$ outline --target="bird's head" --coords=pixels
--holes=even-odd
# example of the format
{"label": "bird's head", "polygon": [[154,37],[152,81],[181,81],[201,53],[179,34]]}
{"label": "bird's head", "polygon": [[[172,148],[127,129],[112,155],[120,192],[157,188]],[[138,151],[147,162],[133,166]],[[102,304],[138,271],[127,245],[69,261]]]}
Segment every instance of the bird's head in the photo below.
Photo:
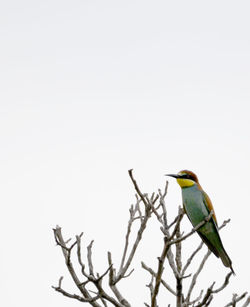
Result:
{"label": "bird's head", "polygon": [[167,176],[170,176],[176,178],[177,181],[181,188],[184,188],[192,186],[196,184],[197,185],[199,185],[198,177],[192,171],[186,170],[182,170],[175,175],[175,174],[167,174]]}

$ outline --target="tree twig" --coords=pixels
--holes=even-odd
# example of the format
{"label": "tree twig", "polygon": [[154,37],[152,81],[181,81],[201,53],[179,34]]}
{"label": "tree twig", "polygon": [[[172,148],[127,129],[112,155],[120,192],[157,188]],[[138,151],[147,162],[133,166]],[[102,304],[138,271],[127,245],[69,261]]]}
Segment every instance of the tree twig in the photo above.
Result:
{"label": "tree twig", "polygon": [[[153,277],[156,277],[156,272],[155,272],[150,268],[143,262],[141,262],[142,268],[149,272]],[[161,282],[164,287],[171,293],[176,296],[176,292],[162,279],[161,278]]]}
{"label": "tree twig", "polygon": [[[96,301],[92,301],[93,297],[89,294],[89,292],[85,287],[85,285],[81,283],[76,273],[72,263],[70,260],[69,248],[68,249],[64,240],[61,232],[61,228],[57,225],[56,228],[52,230],[54,231],[54,236],[58,245],[61,247],[65,260],[66,265],[71,276],[74,282],[82,294],[84,299],[87,299],[92,306],[97,307],[101,307]],[[72,250],[73,246],[71,244],[71,248],[70,250]],[[57,291],[62,293],[63,294],[62,292],[55,289]]]}
{"label": "tree twig", "polygon": [[[233,294],[233,297],[231,302],[224,306],[224,307],[228,307],[232,306],[235,307],[237,302],[238,302],[244,298],[247,294],[247,292],[243,293],[242,295],[238,296],[237,294]],[[248,302],[248,299],[247,300]]]}
{"label": "tree twig", "polygon": [[94,297],[89,298],[89,299],[81,297],[81,296],[75,294],[71,294],[68,292],[62,289],[61,286],[62,281],[63,277],[60,277],[59,281],[59,285],[57,287],[53,286],[51,287],[54,289],[58,292],[59,292],[65,296],[71,298],[75,299],[81,302],[85,302],[92,303],[98,299],[100,298],[100,296],[99,294]]}

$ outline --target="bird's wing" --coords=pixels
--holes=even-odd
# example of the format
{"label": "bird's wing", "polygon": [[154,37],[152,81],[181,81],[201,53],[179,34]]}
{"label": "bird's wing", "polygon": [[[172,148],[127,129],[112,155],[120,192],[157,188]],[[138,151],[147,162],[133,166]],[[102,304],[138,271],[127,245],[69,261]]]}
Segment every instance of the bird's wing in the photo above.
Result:
{"label": "bird's wing", "polygon": [[217,221],[214,209],[211,201],[209,197],[205,191],[202,191],[204,203],[206,206],[209,212],[211,212],[211,210],[213,210],[213,214],[212,216],[214,221],[217,227]]}
{"label": "bird's wing", "polygon": [[206,235],[202,234],[203,233],[198,230],[197,232],[199,236],[200,236],[203,241],[207,246],[214,254],[217,257],[219,257],[219,254],[216,248],[210,241],[207,237]]}
{"label": "bird's wing", "polygon": [[[218,231],[217,221],[213,207],[212,203],[209,197],[206,192],[202,191],[203,197],[203,202],[209,212],[211,212],[211,210],[213,210],[213,214],[211,220],[208,222],[215,226],[213,228],[214,234],[217,239],[216,241],[218,240],[220,245],[222,245],[220,237]],[[219,253],[214,241],[211,236],[211,233],[210,235],[203,233],[202,229],[197,231],[200,236],[204,242],[213,253],[218,257],[220,257]]]}

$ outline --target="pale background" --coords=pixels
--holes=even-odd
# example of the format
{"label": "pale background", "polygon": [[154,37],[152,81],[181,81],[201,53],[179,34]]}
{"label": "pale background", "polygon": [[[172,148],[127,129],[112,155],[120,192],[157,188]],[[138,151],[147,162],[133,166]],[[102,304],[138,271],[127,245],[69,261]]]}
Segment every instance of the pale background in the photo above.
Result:
{"label": "pale background", "polygon": [[[84,231],[85,245],[95,238],[94,252],[98,271],[103,272],[106,267],[106,252],[111,249],[117,262],[121,252],[130,204],[134,199],[134,192],[127,174],[128,169],[133,168],[135,176],[144,192],[153,192],[164,185],[166,173],[173,173],[185,168],[195,171],[199,176],[201,184],[213,200],[218,220],[233,219],[221,234],[225,247],[233,261],[236,276],[226,291],[222,293],[213,306],[222,306],[229,302],[233,292],[241,293],[249,290],[249,227],[250,122],[250,78],[249,1],[149,1],[141,0],[113,1],[87,0],[75,1],[13,1],[3,1],[0,6],[1,46],[0,138],[1,222],[0,284],[2,305],[7,307],[28,306],[79,306],[79,302],[70,300],[51,289],[61,275],[65,276],[65,288],[72,289],[59,248],[55,247],[52,229],[58,223],[69,237]],[[149,297],[145,285],[150,280],[148,274],[140,269],[140,259],[155,267],[162,247],[162,238],[157,226],[152,222],[133,265],[137,269],[129,281],[124,283],[124,293],[134,306],[142,306]],[[209,285],[216,279],[220,285],[228,271],[217,258],[211,255],[200,281]],[[172,218],[181,202],[181,192],[174,180],[170,179],[168,202]],[[198,235],[185,244],[187,255],[199,241]],[[185,217],[184,231],[190,230],[191,226]],[[164,305],[172,300],[169,295],[163,299]]]}

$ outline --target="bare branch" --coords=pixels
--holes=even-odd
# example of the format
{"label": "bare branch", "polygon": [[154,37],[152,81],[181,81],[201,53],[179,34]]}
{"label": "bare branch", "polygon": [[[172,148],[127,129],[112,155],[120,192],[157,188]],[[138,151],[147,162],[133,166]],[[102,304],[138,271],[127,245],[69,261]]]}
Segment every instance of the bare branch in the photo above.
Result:
{"label": "bare branch", "polygon": [[111,268],[110,267],[109,276],[109,285],[112,291],[120,303],[124,306],[129,307],[131,306],[127,300],[122,296],[115,283],[114,284],[115,274],[115,269],[111,267],[112,265],[112,256],[110,252],[108,252],[108,262]]}
{"label": "bare branch", "polygon": [[[150,268],[143,262],[141,262],[142,268],[146,270],[154,277],[156,277],[156,272],[155,272]],[[161,278],[161,282],[164,287],[171,293],[176,296],[176,292],[162,279]]]}
{"label": "bare branch", "polygon": [[[113,283],[115,284],[125,276],[128,269],[132,261],[135,254],[137,248],[141,240],[142,236],[143,233],[146,227],[148,221],[151,215],[151,210],[153,210],[153,205],[154,203],[151,205],[144,196],[140,190],[133,176],[132,171],[133,170],[129,170],[129,175],[134,185],[136,191],[145,205],[145,209],[144,218],[141,219],[141,224],[139,230],[138,230],[136,238],[126,262],[122,260],[121,264],[122,264],[116,277],[114,278]],[[127,250],[123,252],[123,258],[125,259],[126,254]],[[125,250],[127,247],[128,241],[128,236],[125,244]],[[127,234],[129,237],[130,228],[127,232]],[[158,199],[157,195],[154,200],[154,202]],[[132,227],[130,225],[130,223],[128,227]]]}
{"label": "bare branch", "polygon": [[109,274],[108,273],[111,269],[113,265],[112,263],[102,275],[98,276],[97,281],[98,281],[102,280],[105,276],[105,275]]}
{"label": "bare branch", "polygon": [[189,305],[195,306],[193,305],[200,300],[202,296],[203,292],[203,290],[201,290],[199,296],[192,301],[186,303],[186,306]]}
{"label": "bare branch", "polygon": [[162,256],[158,258],[158,269],[156,274],[154,291],[153,292],[151,302],[151,306],[153,307],[157,307],[157,305],[156,298],[158,294],[163,272],[164,268],[164,262],[168,251],[170,246],[168,241],[166,237],[165,237],[163,250],[161,255]]}
{"label": "bare branch", "polygon": [[[101,285],[102,278],[107,274],[111,267],[109,267],[107,271],[106,270],[104,274],[97,278],[94,277],[93,271],[92,256],[92,252],[91,247],[92,249],[93,240],[88,247],[88,263],[90,272],[90,276],[84,273],[85,278],[87,275],[88,281],[82,284],[77,276],[73,266],[70,260],[70,252],[75,245],[78,244],[78,261],[82,264],[81,258],[79,258],[80,254],[79,249],[80,248],[79,243],[79,239],[74,243],[72,244],[70,248],[64,248],[66,247],[65,243],[61,234],[61,228],[57,227],[54,231],[55,231],[55,235],[62,248],[63,253],[65,258],[68,269],[75,283],[85,298],[82,298],[91,304],[91,305],[97,307],[101,306],[95,301],[99,298],[105,299],[115,306],[117,307],[121,307],[125,306],[121,304],[114,299],[105,292]],[[95,285],[98,291],[98,295],[94,299],[90,296],[89,292],[85,287],[85,286],[89,280]],[[69,293],[65,291],[60,288],[60,290],[57,286],[55,290],[69,297],[71,297]],[[85,268],[81,265],[83,273]],[[75,298],[74,294],[72,298]]]}
{"label": "bare branch", "polygon": [[89,274],[94,277],[94,272],[92,260],[92,249],[93,243],[94,241],[92,240],[90,244],[87,247],[87,255],[89,270]]}
{"label": "bare branch", "polygon": [[[165,198],[167,194],[168,186],[168,181],[166,181],[165,190],[164,188],[164,192],[163,195],[161,191],[159,188],[158,192],[160,196],[160,205],[162,209],[163,214],[162,212],[163,221],[162,223],[163,227],[163,231],[164,235],[165,233],[164,231],[168,229],[167,218],[167,213],[165,201]],[[167,236],[167,233],[166,234]]]}
{"label": "bare branch", "polygon": [[[57,225],[55,229],[53,229],[54,233],[54,236],[58,245],[61,247],[65,260],[66,265],[71,276],[74,282],[82,294],[84,299],[90,300],[89,302],[92,306],[97,307],[102,307],[96,302],[91,300],[93,299],[92,296],[91,296],[83,283],[81,283],[70,260],[70,253],[69,248],[67,248],[61,232],[61,228],[58,226]],[[71,251],[73,247],[74,246],[71,246]],[[56,291],[60,292],[57,290],[56,290]]]}
{"label": "bare branch", "polygon": [[233,297],[231,302],[224,306],[224,307],[228,307],[232,306],[235,307],[237,302],[238,302],[244,298],[247,294],[247,292],[244,293],[240,296],[236,295],[238,294],[233,294]]}
{"label": "bare branch", "polygon": [[249,295],[246,301],[242,307],[248,307],[246,306],[250,305],[250,297]]}
{"label": "bare branch", "polygon": [[[170,228],[167,222],[167,211],[165,201],[166,193],[167,195],[168,182],[166,182],[164,193],[162,194],[161,190],[159,188],[158,192],[160,196],[160,206],[162,209],[162,219],[158,219],[159,221],[162,225],[161,229],[164,234],[170,243],[171,238],[174,237],[174,236],[176,232],[176,228],[173,232],[171,236],[169,230]],[[167,253],[167,257],[169,264],[173,271],[175,276],[178,276],[178,272],[174,261],[174,256],[171,249],[171,246],[169,246]],[[178,220],[179,222],[181,221],[180,210],[179,213],[175,219],[175,222],[172,224],[175,224]]]}
{"label": "bare branch", "polygon": [[82,274],[85,275],[84,269],[85,271],[85,266],[82,261],[81,252],[81,236],[76,236],[77,246],[77,255],[78,261],[81,267]]}
{"label": "bare branch", "polygon": [[176,216],[174,220],[172,220],[174,221],[170,223],[167,228],[168,230],[178,221],[179,217],[180,216]]}
{"label": "bare branch", "polygon": [[135,214],[139,207],[140,200],[137,200],[137,202],[135,206],[135,208],[134,209],[132,204],[129,211],[130,213],[130,218],[128,222],[127,232],[125,238],[125,246],[123,252],[122,258],[119,271],[121,271],[124,265],[125,260],[128,248],[129,242],[129,237],[131,232],[132,224],[133,223]]}
{"label": "bare branch", "polygon": [[138,194],[143,202],[145,206],[146,207],[150,206],[149,205],[144,196],[140,190],[138,186],[136,181],[133,176],[133,169],[130,169],[128,172],[131,179],[133,183],[135,189]]}
{"label": "bare branch", "polygon": [[102,287],[100,282],[99,281],[95,283],[95,285],[101,297],[105,299],[111,303],[115,306],[118,307],[123,307],[127,305],[122,304],[119,302],[118,302],[112,297],[106,293]]}
{"label": "bare branch", "polygon": [[[211,302],[211,295],[213,292],[213,290],[212,290],[215,283],[214,281],[213,283],[207,290],[205,295],[204,296],[203,300],[197,305],[194,307],[198,307],[207,306],[205,305],[209,302]],[[191,304],[191,303],[192,302],[188,303]]]}
{"label": "bare branch", "polygon": [[167,252],[167,259],[170,266],[174,274],[175,278],[176,278],[180,277],[176,266],[175,263],[174,259],[174,255],[171,249],[171,245],[169,245],[169,248]]}
{"label": "bare branch", "polygon": [[222,224],[218,229],[220,230],[226,226],[231,220],[229,218],[228,220],[224,220]]}
{"label": "bare branch", "polygon": [[[178,307],[182,307],[182,301],[183,297],[182,292],[182,278],[180,273],[181,273],[182,268],[181,253],[182,249],[181,242],[177,242],[176,245],[176,256],[175,258],[178,275],[176,275],[176,291],[177,295],[176,300],[176,306]],[[181,237],[180,228],[180,220],[182,219],[179,219],[176,224],[176,238],[177,238]],[[184,213],[179,206],[179,216],[183,216]]]}
{"label": "bare branch", "polygon": [[128,258],[126,262],[122,268],[119,272],[115,280],[114,279],[114,283],[117,283],[120,279],[124,277],[130,265],[135,254],[137,248],[141,240],[142,236],[143,233],[146,227],[148,219],[149,219],[151,213],[150,212],[148,209],[145,209],[145,216],[137,233],[136,239],[133,245],[130,253]]}
{"label": "bare branch", "polygon": [[75,299],[81,302],[85,302],[92,303],[101,297],[99,296],[101,295],[97,295],[94,297],[87,299],[75,294],[71,294],[61,288],[62,281],[63,277],[60,277],[59,281],[59,285],[57,287],[53,286],[51,287],[54,289],[58,292],[62,294],[67,297]]}
{"label": "bare branch", "polygon": [[229,283],[230,277],[231,277],[233,273],[231,272],[226,275],[224,283],[218,288],[217,289],[212,291],[212,293],[217,293],[223,290]]}
{"label": "bare branch", "polygon": [[191,263],[196,254],[199,252],[199,249],[200,251],[204,243],[202,241],[197,248],[191,255],[188,259],[183,269],[182,270],[181,274],[183,277],[187,269]]}
{"label": "bare branch", "polygon": [[196,283],[198,277],[204,266],[204,265],[211,253],[211,252],[209,249],[203,258],[198,269],[195,274],[194,274],[188,291],[187,298],[184,300],[189,302],[190,300],[191,294],[193,290]]}
{"label": "bare branch", "polygon": [[150,290],[150,297],[152,297],[153,291],[153,285],[154,277],[155,276],[151,275],[151,280],[149,284],[147,285],[146,285]]}
{"label": "bare branch", "polygon": [[[213,289],[215,282],[208,288],[205,295],[204,296],[203,300],[198,304],[194,307],[200,307],[204,306],[209,302],[211,302],[211,298],[212,294],[215,294],[221,291],[229,284],[229,280],[233,273],[231,272],[226,275],[226,276],[223,284],[218,288],[214,290]],[[191,303],[192,302],[188,303],[191,304]]]}

